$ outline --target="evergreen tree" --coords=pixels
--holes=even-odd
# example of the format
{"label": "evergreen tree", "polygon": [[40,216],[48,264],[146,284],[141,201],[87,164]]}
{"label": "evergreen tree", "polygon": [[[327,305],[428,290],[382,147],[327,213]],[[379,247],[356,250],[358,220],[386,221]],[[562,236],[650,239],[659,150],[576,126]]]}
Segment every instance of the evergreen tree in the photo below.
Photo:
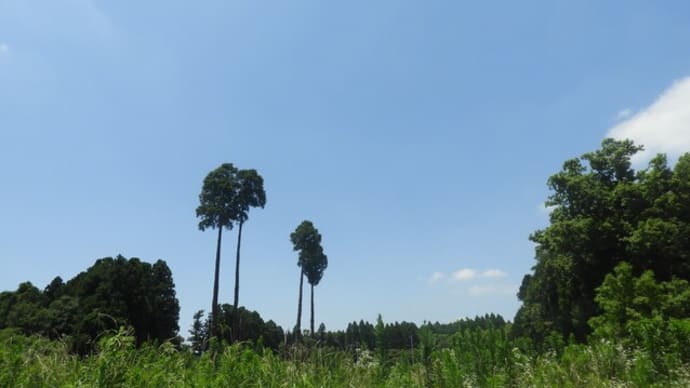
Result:
{"label": "evergreen tree", "polygon": [[218,229],[214,274],[211,315],[212,320],[209,330],[211,336],[217,335],[217,329],[219,281],[222,233],[222,228],[232,229],[234,222],[237,218],[237,208],[235,201],[239,186],[237,175],[239,170],[229,163],[225,163],[209,173],[204,180],[201,192],[199,196],[200,204],[196,210],[196,216],[201,219],[198,226],[201,231],[211,228]]}
{"label": "evergreen tree", "polygon": [[203,321],[204,311],[200,310],[194,314],[193,318],[193,322],[192,326],[189,331],[190,337],[188,337],[189,342],[190,340],[192,350],[194,354],[199,355],[207,349],[208,343],[208,323]]}
{"label": "evergreen tree", "polygon": [[319,279],[323,271],[317,268],[324,268],[327,263],[327,259],[323,252],[321,245],[321,236],[311,221],[303,221],[290,236],[291,241],[293,244],[293,250],[299,252],[297,263],[300,269],[300,277],[298,303],[297,321],[294,330],[298,339],[301,335],[301,326],[302,304],[303,284],[304,276],[308,270],[313,275],[315,280],[318,274]]}
{"label": "evergreen tree", "polygon": [[[223,226],[229,230],[237,223],[238,227],[238,235],[235,270],[235,281],[233,305],[237,310],[239,301],[239,274],[242,227],[248,219],[248,212],[251,207],[265,207],[266,197],[263,185],[263,178],[254,170],[239,170],[230,163],[225,163],[209,173],[204,180],[200,197],[200,204],[196,210],[197,217],[201,218],[199,229],[203,231],[207,228],[218,228],[218,234],[214,274],[214,280],[211,317],[217,317],[218,311],[219,276],[222,234]],[[211,322],[211,335],[215,335],[215,323]]]}

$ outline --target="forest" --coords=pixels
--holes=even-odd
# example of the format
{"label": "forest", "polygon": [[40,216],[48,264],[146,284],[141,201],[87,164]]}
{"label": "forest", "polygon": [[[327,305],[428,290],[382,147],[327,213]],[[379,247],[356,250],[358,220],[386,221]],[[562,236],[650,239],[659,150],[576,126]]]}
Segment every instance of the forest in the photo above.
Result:
{"label": "forest", "polygon": [[[490,314],[446,323],[385,322],[381,314],[374,323],[355,318],[344,330],[331,331],[314,321],[314,295],[328,267],[327,249],[315,224],[307,219],[286,233],[294,247],[299,279],[296,325],[287,329],[239,303],[242,228],[253,208],[263,208],[267,200],[263,179],[255,169],[242,170],[227,162],[211,172],[203,179],[197,212],[199,230],[213,229],[218,233],[213,269],[214,283],[210,311],[197,310],[190,328],[179,328],[179,305],[173,275],[164,260],[151,264],[134,257],[102,258],[67,282],[58,277],[42,288],[25,281],[14,290],[0,293],[0,387],[83,386],[92,387],[225,386],[258,387],[463,387],[690,386],[690,152],[670,163],[662,153],[654,157],[644,169],[634,170],[630,159],[644,148],[628,140],[604,139],[600,148],[564,162],[561,170],[548,178],[549,225],[528,237],[535,245],[533,270],[524,276],[516,296],[522,303],[514,318]],[[219,302],[218,295],[222,232],[237,229],[233,304]],[[304,280],[309,294],[309,326],[301,327]]]}

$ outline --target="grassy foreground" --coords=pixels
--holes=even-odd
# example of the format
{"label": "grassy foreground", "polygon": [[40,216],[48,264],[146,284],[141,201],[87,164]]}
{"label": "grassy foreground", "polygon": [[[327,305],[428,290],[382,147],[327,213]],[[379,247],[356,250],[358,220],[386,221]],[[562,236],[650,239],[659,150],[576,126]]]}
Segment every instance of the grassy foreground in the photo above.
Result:
{"label": "grassy foreground", "polygon": [[393,354],[364,351],[348,352],[319,348],[293,347],[278,354],[269,350],[257,349],[248,344],[227,346],[215,353],[210,351],[201,356],[195,356],[189,351],[180,351],[167,342],[159,346],[146,345],[138,349],[134,348],[134,338],[122,331],[101,339],[97,353],[84,358],[68,353],[67,343],[35,337],[27,337],[8,331],[0,332],[0,387],[327,387],[446,387],[483,386],[487,387],[520,386],[538,387],[629,386],[690,386],[690,366],[677,363],[661,354],[649,354],[644,351],[626,349],[619,345],[603,342],[592,345],[572,345],[540,355],[530,355],[523,351],[501,345],[501,341],[491,340],[496,346],[485,346],[479,337],[457,336],[450,347],[441,349],[424,348]]}

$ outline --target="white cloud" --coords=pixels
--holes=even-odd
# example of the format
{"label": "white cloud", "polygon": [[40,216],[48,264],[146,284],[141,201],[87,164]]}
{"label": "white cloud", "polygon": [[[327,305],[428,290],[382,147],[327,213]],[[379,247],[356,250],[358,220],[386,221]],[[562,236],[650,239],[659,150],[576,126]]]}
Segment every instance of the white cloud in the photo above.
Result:
{"label": "white cloud", "polygon": [[629,117],[633,114],[633,110],[630,108],[625,108],[617,113],[616,118],[617,121],[625,119]]}
{"label": "white cloud", "polygon": [[[451,279],[458,281],[465,281],[484,278],[502,278],[507,277],[507,273],[501,270],[497,269],[488,269],[483,271],[479,271],[475,269],[471,268],[464,268],[451,273]],[[440,272],[436,272],[431,275],[430,282],[433,283],[444,278],[446,276]]]}
{"label": "white cloud", "polygon": [[543,203],[538,206],[538,208],[539,212],[545,215],[550,215],[555,208],[557,207],[556,205],[548,206],[544,203]]}
{"label": "white cloud", "polygon": [[445,278],[445,274],[441,272],[435,272],[430,276],[429,281],[429,283],[433,284]]}
{"label": "white cloud", "polygon": [[657,153],[666,153],[670,159],[690,151],[690,77],[686,77],[673,83],[670,88],[666,89],[652,104],[636,113],[622,122],[609,129],[607,136],[620,139],[628,138],[645,147],[645,151],[637,154],[633,159],[633,163],[638,165],[647,161]]}
{"label": "white cloud", "polygon": [[492,278],[502,278],[507,276],[507,273],[497,269],[490,269],[483,272],[482,271],[481,277]]}
{"label": "white cloud", "polygon": [[477,275],[477,271],[473,269],[469,268],[464,268],[466,269],[461,269],[457,271],[452,274],[453,278],[460,281],[470,280],[476,277]]}
{"label": "white cloud", "polygon": [[486,285],[474,285],[469,288],[469,293],[474,296],[497,295],[513,295],[517,293],[518,287],[513,285],[502,285],[488,284]]}

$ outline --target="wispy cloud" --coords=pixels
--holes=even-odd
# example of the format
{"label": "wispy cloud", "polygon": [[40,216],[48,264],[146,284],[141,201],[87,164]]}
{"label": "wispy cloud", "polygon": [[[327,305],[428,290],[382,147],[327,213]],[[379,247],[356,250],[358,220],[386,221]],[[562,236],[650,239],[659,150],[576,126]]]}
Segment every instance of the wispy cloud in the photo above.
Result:
{"label": "wispy cloud", "polygon": [[453,272],[452,277],[456,280],[462,281],[469,280],[473,279],[477,277],[477,271],[473,269],[469,268],[464,268],[466,269],[461,269],[457,271]]}
{"label": "wispy cloud", "polygon": [[433,284],[445,279],[448,279],[454,281],[461,281],[459,282],[481,279],[489,279],[504,278],[508,276],[507,272],[497,269],[489,269],[481,271],[471,268],[465,268],[452,272],[448,277],[445,273],[438,271],[432,273],[428,279],[429,284]]}
{"label": "wispy cloud", "polygon": [[512,285],[505,285],[489,284],[484,285],[474,285],[469,288],[469,293],[474,296],[497,295],[513,295],[517,293],[518,286]]}
{"label": "wispy cloud", "polygon": [[480,277],[491,278],[503,278],[507,276],[507,273],[497,269],[490,269],[481,273]]}
{"label": "wispy cloud", "polygon": [[625,108],[618,112],[616,116],[616,121],[618,121],[626,119],[632,115],[633,114],[633,110],[630,108]]}
{"label": "wispy cloud", "polygon": [[650,105],[609,129],[607,136],[619,139],[628,138],[645,147],[645,151],[638,154],[632,159],[635,164],[643,163],[658,153],[666,153],[672,158],[676,157],[683,153],[690,151],[690,76],[675,82],[667,89]]}
{"label": "wispy cloud", "polygon": [[441,282],[458,292],[475,297],[488,296],[498,296],[515,295],[517,291],[518,287],[501,279],[507,278],[508,274],[504,271],[494,268],[483,270],[479,270],[472,268],[463,268],[448,274],[439,271],[433,272],[428,279],[428,284],[436,284]]}
{"label": "wispy cloud", "polygon": [[441,280],[445,278],[445,274],[441,272],[435,272],[430,276],[429,281],[429,283],[432,284],[436,283]]}
{"label": "wispy cloud", "polygon": [[544,203],[540,203],[542,204],[538,205],[538,211],[542,214],[547,216],[551,214],[556,207],[557,206],[546,206],[546,204]]}

